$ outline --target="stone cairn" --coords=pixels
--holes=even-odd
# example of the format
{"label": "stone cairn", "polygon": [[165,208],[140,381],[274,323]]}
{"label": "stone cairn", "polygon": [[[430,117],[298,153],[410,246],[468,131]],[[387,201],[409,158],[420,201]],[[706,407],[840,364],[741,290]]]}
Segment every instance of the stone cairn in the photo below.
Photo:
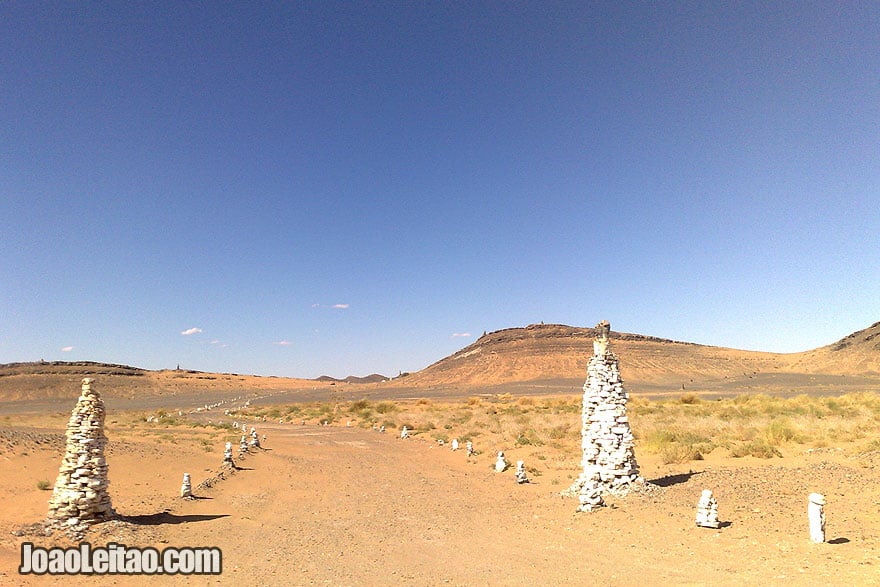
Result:
{"label": "stone cairn", "polygon": [[825,534],[826,518],[824,510],[826,502],[824,495],[817,493],[811,493],[808,498],[808,516],[811,542],[816,543],[825,543]]}
{"label": "stone cairn", "polygon": [[232,443],[227,441],[225,445],[224,454],[223,465],[227,465],[234,468],[235,466],[233,459]]}
{"label": "stone cairn", "polygon": [[471,457],[475,456],[475,449],[474,449],[472,441],[468,440],[466,443],[466,455],[467,457]]}
{"label": "stone cairn", "polygon": [[103,401],[97,392],[91,389],[92,379],[86,378],[82,380],[82,392],[73,410],[66,429],[66,449],[49,504],[49,524],[78,530],[85,524],[107,520],[114,516],[108,489],[108,467],[103,453],[107,442],[104,431],[105,409]]}
{"label": "stone cairn", "polygon": [[494,467],[496,472],[503,472],[508,468],[508,464],[505,459],[503,451],[498,451],[496,462]]}
{"label": "stone cairn", "polygon": [[193,497],[192,491],[191,478],[189,473],[183,473],[183,479],[180,494],[182,498],[192,499]]}
{"label": "stone cairn", "polygon": [[716,529],[720,527],[717,510],[718,508],[717,501],[713,496],[712,491],[708,489],[704,489],[698,502],[695,522],[698,527],[712,528]]}
{"label": "stone cairn", "polygon": [[518,459],[517,463],[515,477],[518,484],[530,483],[524,466],[524,461]]}
{"label": "stone cairn", "polygon": [[406,425],[404,425],[401,430],[400,437],[402,439],[408,439],[409,437],[409,431]]}
{"label": "stone cairn", "polygon": [[451,450],[456,452],[459,448],[459,442],[457,438],[454,438],[451,442]]}
{"label": "stone cairn", "polygon": [[644,484],[634,454],[634,440],[626,413],[628,395],[623,386],[619,371],[618,359],[609,346],[610,323],[602,321],[595,328],[597,335],[593,345],[593,353],[588,365],[582,405],[582,463],[583,471],[575,482],[565,493],[569,495],[578,495],[580,502],[579,511],[590,511],[604,504],[603,494],[626,495],[635,483]]}

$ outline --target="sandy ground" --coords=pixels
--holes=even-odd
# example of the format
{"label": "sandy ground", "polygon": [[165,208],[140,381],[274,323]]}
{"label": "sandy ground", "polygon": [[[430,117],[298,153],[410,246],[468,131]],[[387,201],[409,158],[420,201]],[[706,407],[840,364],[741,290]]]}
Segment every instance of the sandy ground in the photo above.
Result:
{"label": "sandy ground", "polygon": [[[504,449],[510,462],[530,456],[527,451],[491,445],[491,436],[481,437],[475,459],[421,437],[401,440],[394,434],[337,425],[253,423],[267,438],[264,449],[237,462],[242,468],[189,501],[177,497],[183,472],[191,472],[194,486],[221,469],[223,432],[185,427],[160,430],[121,421],[108,425],[111,493],[115,509],[124,519],[95,525],[85,538],[95,546],[115,542],[131,546],[219,546],[223,552],[222,576],[182,577],[22,577],[17,573],[21,543],[28,540],[44,546],[72,544],[62,536],[42,537],[25,529],[45,518],[50,492],[37,489],[37,480],[54,480],[62,456],[64,419],[33,416],[14,423],[5,418],[0,436],[0,585],[88,584],[355,585],[568,585],[743,585],[880,585],[880,454],[853,456],[841,447],[807,451],[792,446],[782,459],[727,458],[708,454],[707,460],[666,466],[653,456],[636,454],[645,477],[658,486],[652,493],[608,501],[610,506],[592,513],[575,513],[576,500],[559,496],[578,472],[579,446],[573,446],[564,466],[554,466],[558,459],[526,463],[533,468],[532,483],[517,486],[512,472],[493,472],[495,450]],[[808,494],[814,490],[827,495],[827,543],[810,543],[806,511]],[[724,526],[719,531],[694,527],[695,506],[703,488],[714,490]]]}

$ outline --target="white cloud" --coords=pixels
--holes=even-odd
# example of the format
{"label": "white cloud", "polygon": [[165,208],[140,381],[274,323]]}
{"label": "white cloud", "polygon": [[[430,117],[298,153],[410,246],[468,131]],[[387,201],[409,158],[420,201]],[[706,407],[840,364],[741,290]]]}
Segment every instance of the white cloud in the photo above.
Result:
{"label": "white cloud", "polygon": [[187,336],[203,332],[202,329],[201,329],[197,327],[193,327],[188,329],[181,332],[181,335],[186,336]]}
{"label": "white cloud", "polygon": [[334,304],[332,307],[332,308],[337,309],[347,309],[349,308],[349,304],[345,303],[347,304]]}
{"label": "white cloud", "polygon": [[319,303],[314,303],[310,306],[313,308],[317,308],[321,307],[321,304]]}
{"label": "white cloud", "polygon": [[66,346],[61,349],[62,352],[71,352],[76,347],[70,346]]}
{"label": "white cloud", "polygon": [[452,337],[470,337],[471,335],[472,334],[468,332],[465,332],[461,333],[454,333],[453,332]]}
{"label": "white cloud", "polygon": [[293,343],[287,340],[281,340],[276,342],[273,344],[280,346],[289,346]]}

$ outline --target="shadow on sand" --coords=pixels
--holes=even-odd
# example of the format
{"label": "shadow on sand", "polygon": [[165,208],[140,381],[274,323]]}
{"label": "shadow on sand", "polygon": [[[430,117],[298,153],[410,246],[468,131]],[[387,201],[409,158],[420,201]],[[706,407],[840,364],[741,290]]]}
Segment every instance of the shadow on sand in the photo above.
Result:
{"label": "shadow on sand", "polygon": [[661,477],[653,480],[649,480],[649,483],[662,487],[667,487],[688,482],[692,476],[700,474],[701,472],[690,471],[690,472]]}
{"label": "shadow on sand", "polygon": [[167,511],[157,513],[131,516],[118,516],[120,520],[137,525],[151,526],[167,524],[177,524],[208,521],[225,517],[229,514],[203,515],[194,514],[188,515],[176,515],[172,514]]}

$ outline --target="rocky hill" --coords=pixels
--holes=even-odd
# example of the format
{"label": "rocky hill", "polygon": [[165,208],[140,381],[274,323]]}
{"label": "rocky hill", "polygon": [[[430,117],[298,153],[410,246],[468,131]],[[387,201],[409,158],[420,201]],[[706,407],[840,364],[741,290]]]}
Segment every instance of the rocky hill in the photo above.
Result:
{"label": "rocky hill", "polygon": [[[556,324],[535,324],[524,327],[505,329],[484,334],[473,343],[423,369],[389,381],[381,375],[336,379],[326,376],[312,380],[174,370],[150,371],[129,366],[88,362],[52,362],[0,364],[0,401],[48,400],[78,394],[78,381],[85,376],[101,378],[109,398],[189,397],[193,401],[218,394],[236,396],[246,393],[255,396],[292,392],[291,399],[329,397],[327,393],[395,397],[443,396],[508,391],[519,393],[576,393],[583,383],[595,333],[594,329]],[[880,322],[826,346],[800,353],[783,354],[748,351],[690,343],[637,334],[611,331],[611,347],[620,359],[621,372],[630,393],[666,394],[687,391],[726,394],[753,392],[784,394],[880,390]]]}
{"label": "rocky hill", "polygon": [[[830,345],[806,352],[786,354],[749,351],[695,344],[636,334],[611,331],[611,347],[621,360],[621,373],[630,389],[652,391],[670,391],[686,389],[709,391],[745,390],[767,387],[769,392],[785,388],[795,392],[820,387],[828,390],[857,386],[876,387],[880,381],[880,322]],[[595,334],[594,329],[554,324],[534,324],[526,327],[506,329],[484,334],[472,344],[416,373],[406,376],[406,385],[417,387],[461,385],[468,386],[496,386],[530,382],[559,387],[574,386],[583,381]]]}

